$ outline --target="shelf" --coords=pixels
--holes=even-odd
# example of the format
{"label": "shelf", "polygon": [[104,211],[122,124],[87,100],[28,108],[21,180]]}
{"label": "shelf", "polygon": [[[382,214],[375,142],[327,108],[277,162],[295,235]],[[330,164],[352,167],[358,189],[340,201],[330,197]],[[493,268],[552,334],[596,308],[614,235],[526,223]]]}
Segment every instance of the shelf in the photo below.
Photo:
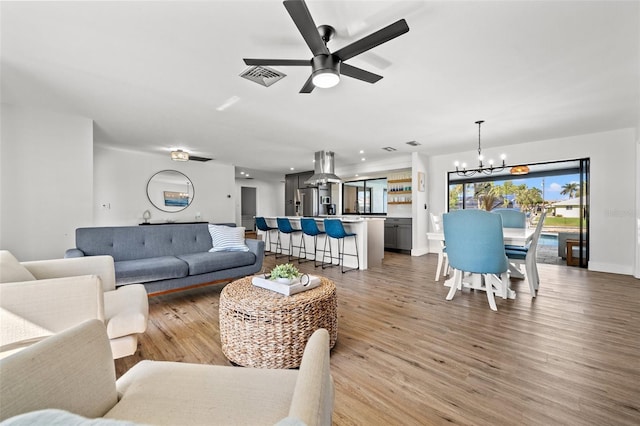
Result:
{"label": "shelf", "polygon": [[396,202],[391,202],[393,201],[386,203],[388,204],[412,204],[412,201]]}
{"label": "shelf", "polygon": [[410,178],[406,178],[408,179],[389,180],[386,182],[391,183],[397,183],[410,182],[413,180]]}
{"label": "shelf", "polygon": [[387,193],[389,194],[387,195],[396,194],[410,194],[413,192],[411,191],[392,191]]}

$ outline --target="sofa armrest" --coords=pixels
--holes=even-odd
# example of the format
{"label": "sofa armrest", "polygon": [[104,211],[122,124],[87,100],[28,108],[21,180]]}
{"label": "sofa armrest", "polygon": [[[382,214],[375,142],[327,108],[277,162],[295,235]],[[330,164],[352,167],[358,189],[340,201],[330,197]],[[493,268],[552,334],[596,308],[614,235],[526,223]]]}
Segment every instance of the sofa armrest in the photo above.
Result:
{"label": "sofa armrest", "polygon": [[27,412],[48,408],[62,409],[91,418],[101,417],[118,402],[115,384],[115,369],[108,338],[103,324],[97,320],[92,320],[48,338],[8,357],[0,360],[0,399],[2,406],[0,413],[0,421]]}
{"label": "sofa armrest", "polygon": [[71,258],[84,257],[85,253],[81,250],[77,248],[67,249],[64,255],[64,258]]}
{"label": "sofa armrest", "polygon": [[254,253],[259,262],[262,263],[264,256],[265,242],[261,240],[251,239],[245,239],[245,244],[249,247],[250,251]]}
{"label": "sofa armrest", "polygon": [[330,341],[328,331],[323,328],[315,331],[308,341],[302,359],[289,412],[289,417],[301,420],[309,426],[332,425],[332,416],[334,396],[333,380],[330,374]]}
{"label": "sofa armrest", "polygon": [[52,278],[56,278],[85,275],[97,275],[100,277],[104,291],[110,291],[115,289],[115,270],[113,257],[104,255],[106,256],[88,256],[79,258],[57,259],[25,262],[21,262],[34,276],[37,280]]}
{"label": "sofa armrest", "polygon": [[1,340],[3,346],[19,341],[42,337],[42,329],[54,333],[61,331],[90,319],[104,320],[103,295],[102,287],[99,277],[92,275],[9,283],[3,283],[0,287],[0,308],[10,313],[15,320],[8,324],[3,320]]}

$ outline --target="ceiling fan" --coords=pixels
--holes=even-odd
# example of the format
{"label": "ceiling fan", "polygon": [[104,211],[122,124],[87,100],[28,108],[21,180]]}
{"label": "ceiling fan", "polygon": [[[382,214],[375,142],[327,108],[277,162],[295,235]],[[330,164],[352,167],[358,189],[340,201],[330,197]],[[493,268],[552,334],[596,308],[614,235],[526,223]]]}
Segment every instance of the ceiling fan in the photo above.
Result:
{"label": "ceiling fan", "polygon": [[315,87],[327,88],[335,86],[339,81],[341,74],[370,83],[374,83],[380,80],[381,76],[343,62],[388,41],[393,39],[409,31],[409,27],[403,18],[334,52],[330,52],[327,47],[327,43],[335,33],[334,28],[328,25],[316,26],[304,0],[284,0],[284,5],[313,54],[312,59],[244,59],[245,65],[270,66],[312,66],[312,72],[299,93],[311,93]]}

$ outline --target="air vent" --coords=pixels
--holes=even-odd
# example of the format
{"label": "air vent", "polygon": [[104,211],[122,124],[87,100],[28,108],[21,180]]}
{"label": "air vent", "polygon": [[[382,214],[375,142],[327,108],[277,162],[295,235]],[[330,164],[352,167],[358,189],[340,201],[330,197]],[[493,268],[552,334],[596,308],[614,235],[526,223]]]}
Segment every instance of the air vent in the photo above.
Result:
{"label": "air vent", "polygon": [[206,162],[212,160],[212,158],[201,157],[199,156],[189,155],[189,160],[192,161]]}
{"label": "air vent", "polygon": [[274,69],[264,66],[253,66],[248,68],[240,74],[240,76],[249,80],[257,83],[264,86],[268,87],[286,76],[286,74],[280,72]]}
{"label": "air vent", "polygon": [[382,149],[388,152],[398,151],[397,150],[397,149],[392,147],[383,147]]}
{"label": "air vent", "polygon": [[410,141],[405,143],[408,145],[413,146],[420,146],[421,144],[415,141]]}

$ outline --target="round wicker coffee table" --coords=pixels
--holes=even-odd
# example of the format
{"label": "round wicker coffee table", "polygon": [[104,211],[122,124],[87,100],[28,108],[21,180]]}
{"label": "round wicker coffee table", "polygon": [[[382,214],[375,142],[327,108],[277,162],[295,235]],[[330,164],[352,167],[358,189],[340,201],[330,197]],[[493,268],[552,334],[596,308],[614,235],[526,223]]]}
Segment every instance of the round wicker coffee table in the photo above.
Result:
{"label": "round wicker coffee table", "polygon": [[329,279],[322,277],[320,286],[291,296],[286,296],[276,292],[254,286],[251,281],[253,277],[247,277],[228,284],[221,292],[219,309],[220,321],[220,335],[223,353],[233,363],[247,367],[266,368],[299,368],[306,343],[313,332],[321,327],[327,329],[330,336],[330,347],[334,346],[337,339],[337,301],[335,284]]}

